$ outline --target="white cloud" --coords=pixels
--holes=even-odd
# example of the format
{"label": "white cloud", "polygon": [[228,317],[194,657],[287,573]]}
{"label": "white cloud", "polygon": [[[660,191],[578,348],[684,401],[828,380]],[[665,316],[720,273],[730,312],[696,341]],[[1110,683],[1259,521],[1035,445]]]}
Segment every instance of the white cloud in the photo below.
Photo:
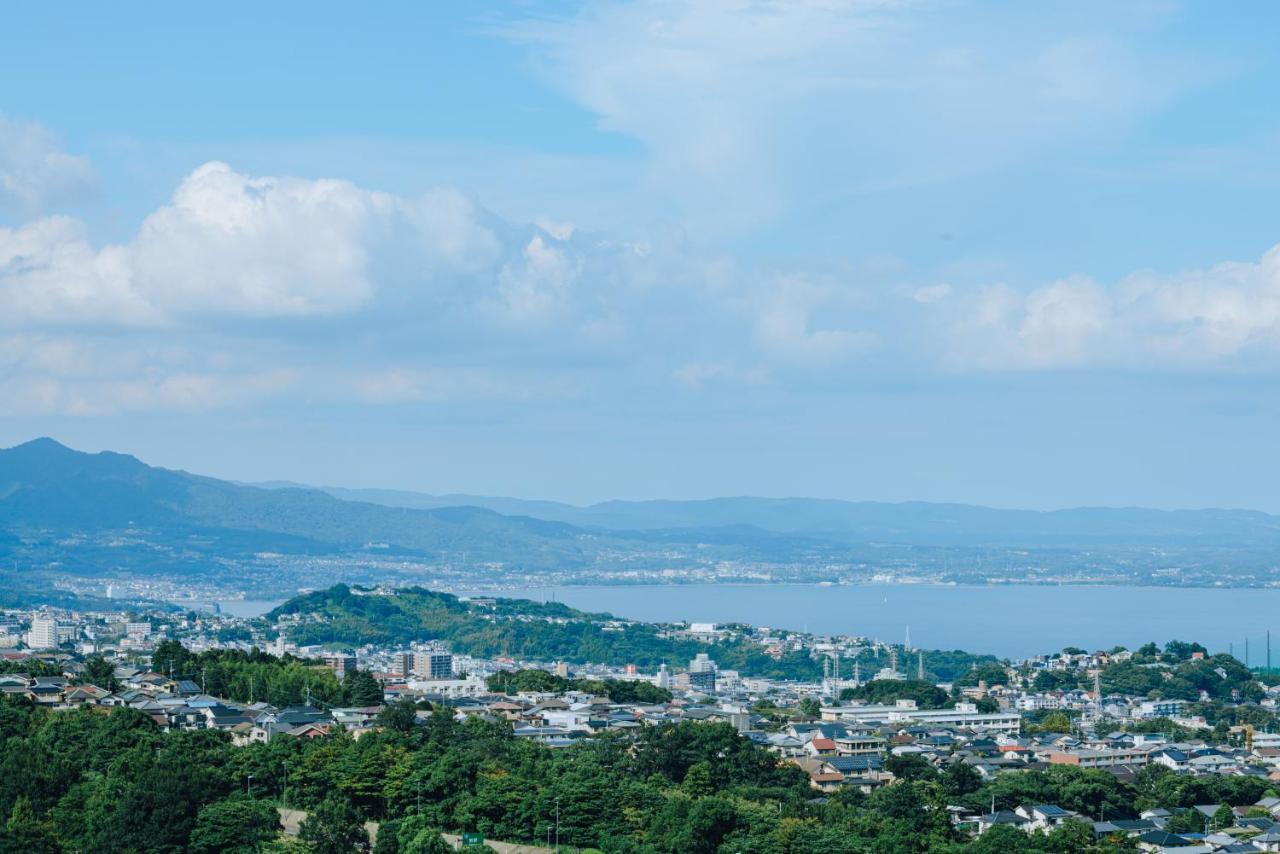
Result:
{"label": "white cloud", "polygon": [[1011,370],[1102,368],[1197,370],[1224,367],[1274,367],[1274,358],[1280,351],[1280,248],[1277,244],[1256,263],[1228,262],[1205,269],[1166,275],[1139,271],[1108,287],[1087,276],[1074,276],[1023,292],[997,285],[966,295],[956,316],[949,305],[940,319],[949,329],[950,341],[947,357],[954,367]]}
{"label": "white cloud", "polygon": [[442,270],[453,273],[483,270],[500,253],[497,239],[479,222],[476,207],[455,191],[442,191],[411,200],[364,190],[346,181],[247,176],[214,161],[198,168],[182,181],[169,204],[148,215],[130,243],[93,248],[81,224],[66,217],[49,217],[16,229],[0,229],[0,325],[157,324],[207,314],[271,318],[327,315],[349,311],[370,302],[375,289],[370,270],[375,255],[423,280]]}
{"label": "white cloud", "polygon": [[1092,369],[1204,370],[1260,365],[1270,369],[1280,348],[1280,246],[1255,263],[1228,263],[1179,274],[1136,273],[1110,285],[1080,274],[1028,289],[907,284],[911,270],[895,264],[837,266],[752,264],[700,250],[679,232],[661,230],[617,240],[547,222],[522,224],[503,221],[452,189],[411,198],[372,192],[345,181],[249,176],[216,162],[196,169],[175,191],[172,202],[146,217],[133,240],[96,247],[76,220],[53,216],[0,232],[0,338],[0,390],[6,412],[106,413],[230,407],[273,399],[327,404],[342,401],[381,405],[578,398],[682,387],[717,396],[745,386],[787,388],[813,380],[829,385],[882,370],[903,372]]}
{"label": "white cloud", "polygon": [[539,235],[534,235],[525,246],[521,258],[504,266],[498,277],[498,291],[507,315],[518,323],[538,322],[544,319],[569,297],[569,290],[580,272],[580,264],[563,249],[548,243]]}
{"label": "white cloud", "polygon": [[11,209],[24,213],[40,211],[52,206],[79,199],[94,187],[97,176],[87,158],[67,154],[59,149],[57,141],[49,131],[36,123],[12,121],[0,116],[0,209]]}
{"label": "white cloud", "polygon": [[350,309],[369,299],[372,288],[366,276],[367,250],[374,221],[389,214],[394,204],[390,196],[364,191],[345,181],[276,178],[253,178],[237,173],[225,164],[216,162],[203,165],[182,181],[170,204],[147,217],[131,247],[136,287],[158,305],[175,314],[217,312],[272,316],[323,314]]}
{"label": "white cloud", "polygon": [[553,83],[599,117],[601,128],[638,139],[648,148],[651,192],[705,232],[752,226],[851,193],[962,176],[1027,160],[1053,158],[1077,143],[1122,133],[1183,84],[1190,66],[1169,53],[1148,55],[1142,37],[1164,13],[1091,3],[1087,12],[1040,9],[1028,16],[1017,5],[976,15],[962,4],[908,0],[644,0],[586,4],[577,14],[516,22],[507,35],[531,45]]}
{"label": "white cloud", "polygon": [[88,241],[82,224],[67,217],[50,217],[13,229],[0,228],[0,327],[33,324],[152,324],[160,321],[161,313],[158,307],[146,299],[136,288],[132,255],[127,247],[111,246],[96,250]]}

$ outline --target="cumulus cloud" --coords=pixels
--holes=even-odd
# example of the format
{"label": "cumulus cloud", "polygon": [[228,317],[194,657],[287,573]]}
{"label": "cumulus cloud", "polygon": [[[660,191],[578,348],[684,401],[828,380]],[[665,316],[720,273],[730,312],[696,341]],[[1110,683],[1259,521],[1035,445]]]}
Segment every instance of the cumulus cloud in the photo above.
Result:
{"label": "cumulus cloud", "polygon": [[496,238],[478,221],[475,206],[455,192],[437,192],[413,200],[365,190],[345,181],[247,176],[218,161],[200,166],[182,181],[170,203],[146,217],[131,243],[95,248],[87,241],[83,225],[67,217],[49,217],[15,229],[0,229],[0,324],[157,324],[202,315],[279,318],[336,314],[361,306],[374,295],[369,268],[379,252],[392,264],[414,263],[420,278],[440,269],[453,271],[484,267],[496,253]]}
{"label": "cumulus cloud", "polygon": [[1029,288],[913,283],[902,265],[767,266],[700,249],[678,232],[662,231],[613,238],[547,221],[521,224],[503,220],[454,189],[410,197],[371,191],[345,181],[245,175],[220,162],[196,168],[126,243],[96,247],[80,222],[56,215],[0,231],[0,389],[5,411],[85,414],[239,406],[271,399],[392,405],[573,398],[638,389],[685,389],[712,396],[751,386],[804,384],[810,377],[828,385],[879,371],[1024,371],[1125,368],[1201,370],[1272,364],[1280,345],[1280,246],[1253,263],[1227,263],[1178,274],[1138,272],[1108,284],[1082,273]]}
{"label": "cumulus cloud", "polygon": [[96,174],[87,158],[68,154],[59,149],[57,140],[48,130],[36,123],[10,120],[0,116],[0,209],[8,209],[23,213],[41,211],[53,206],[77,200],[93,188],[96,182]]}
{"label": "cumulus cloud", "polygon": [[160,321],[160,310],[136,290],[131,253],[126,247],[113,246],[97,249],[88,242],[83,224],[67,217],[56,216],[42,219],[14,229],[0,228],[0,326],[22,326],[30,324],[151,324]]}
{"label": "cumulus cloud", "polygon": [[1229,366],[1270,366],[1280,348],[1280,248],[1277,244],[1257,262],[1226,262],[1205,269],[1165,275],[1147,271],[1136,272],[1109,286],[1081,274],[1021,292],[999,284],[964,295],[935,318],[944,324],[951,339],[947,356],[953,367],[1010,370],[1089,368],[1200,369]]}
{"label": "cumulus cloud", "polygon": [[135,287],[155,304],[173,313],[213,311],[274,316],[325,314],[350,308],[368,300],[372,288],[365,274],[370,231],[394,207],[391,197],[362,190],[345,181],[248,177],[222,163],[215,162],[199,167],[180,184],[171,203],[146,218],[131,249]]}

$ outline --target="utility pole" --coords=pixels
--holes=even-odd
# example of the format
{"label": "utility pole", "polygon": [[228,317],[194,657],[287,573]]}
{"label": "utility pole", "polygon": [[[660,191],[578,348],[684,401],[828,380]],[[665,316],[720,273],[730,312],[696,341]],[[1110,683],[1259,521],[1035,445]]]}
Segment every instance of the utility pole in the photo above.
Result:
{"label": "utility pole", "polygon": [[560,834],[560,830],[559,826],[560,820],[560,799],[557,795],[555,802],[556,813],[555,820],[555,850],[558,854],[559,850]]}
{"label": "utility pole", "polygon": [[287,795],[288,773],[287,761],[282,761],[283,776],[282,791],[282,806],[287,807]]}

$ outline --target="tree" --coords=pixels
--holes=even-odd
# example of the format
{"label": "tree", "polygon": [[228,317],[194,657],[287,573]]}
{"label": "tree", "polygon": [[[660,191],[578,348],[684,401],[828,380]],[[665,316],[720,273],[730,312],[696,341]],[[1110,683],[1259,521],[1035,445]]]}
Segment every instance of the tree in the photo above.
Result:
{"label": "tree", "polygon": [[989,685],[1005,685],[1009,682],[1008,668],[995,663],[978,664],[955,680],[954,685],[961,687],[977,686],[981,681]]}
{"label": "tree", "polygon": [[884,762],[884,769],[893,774],[895,778],[906,780],[920,780],[931,779],[937,776],[936,770],[930,762],[918,754],[890,755]]}
{"label": "tree", "polygon": [[1069,716],[1061,712],[1055,712],[1048,715],[1041,721],[1040,726],[1041,731],[1046,732],[1070,732],[1072,728],[1072,723]]}
{"label": "tree", "polygon": [[1223,803],[1215,812],[1211,821],[1211,827],[1216,830],[1230,827],[1235,823],[1236,819],[1234,812],[1229,804]]}
{"label": "tree", "polygon": [[347,702],[356,707],[369,707],[382,704],[384,697],[384,692],[382,686],[369,671],[356,669],[346,672],[343,681],[343,690]]}
{"label": "tree", "polygon": [[974,767],[962,761],[952,761],[946,768],[942,775],[942,784],[946,792],[953,796],[962,796],[976,791],[982,787],[982,778]]}
{"label": "tree", "polygon": [[[455,850],[443,838],[438,830],[434,829],[422,816],[415,815],[400,821],[396,836],[396,854],[451,854]],[[382,840],[380,830],[379,839],[380,845]]]}
{"label": "tree", "polygon": [[567,689],[567,680],[547,671],[539,669],[526,669],[517,671],[500,671],[488,677],[485,683],[490,690],[509,694],[525,692],[536,693],[558,692]]}
{"label": "tree", "polygon": [[821,716],[821,707],[819,701],[812,697],[806,696],[800,700],[798,708],[801,714],[808,719],[815,719]]}
{"label": "tree", "polygon": [[38,819],[28,798],[20,796],[15,802],[10,813],[8,820],[0,831],[0,851],[20,851],[26,854],[53,854],[62,850],[57,841],[52,823]]}
{"label": "tree", "polygon": [[981,697],[974,701],[978,712],[985,714],[991,714],[998,713],[1000,709],[999,703],[993,697]]}
{"label": "tree", "polygon": [[92,685],[110,692],[118,690],[119,684],[114,674],[115,668],[113,664],[100,655],[94,655],[85,660],[79,682]]}
{"label": "tree", "polygon": [[411,700],[402,700],[385,707],[378,715],[378,723],[391,730],[403,733],[411,732],[417,726],[417,707]]}
{"label": "tree", "polygon": [[240,797],[235,799],[216,801],[203,807],[199,812],[190,839],[190,851],[194,854],[219,854],[224,851],[233,854],[251,854],[276,836],[280,826],[279,815],[274,806],[267,802]]}
{"label": "tree", "polygon": [[166,640],[159,643],[152,654],[151,663],[151,669],[156,672],[167,675],[186,675],[195,657],[179,642],[175,640]]}
{"label": "tree", "polygon": [[329,795],[314,808],[300,826],[299,839],[308,844],[313,854],[347,854],[368,845],[368,835],[362,819],[349,800],[338,795]]}
{"label": "tree", "polygon": [[1055,854],[1073,854],[1077,852],[1090,850],[1094,846],[1095,838],[1092,825],[1089,821],[1080,819],[1071,819],[1064,822],[1048,834],[1046,841],[1046,850]]}
{"label": "tree", "polygon": [[1182,661],[1190,659],[1194,653],[1207,654],[1207,649],[1202,645],[1198,643],[1190,643],[1176,640],[1172,640],[1165,644],[1164,653],[1164,657],[1178,661]]}
{"label": "tree", "polygon": [[714,774],[712,764],[703,760],[690,766],[685,775],[681,785],[682,789],[692,796],[697,797],[709,795],[715,792]]}
{"label": "tree", "polygon": [[1166,823],[1165,830],[1171,833],[1199,833],[1205,829],[1205,816],[1195,809],[1185,809],[1170,817]]}
{"label": "tree", "polygon": [[917,680],[873,680],[855,688],[847,688],[841,691],[840,700],[858,699],[875,704],[891,704],[900,699],[912,699],[920,709],[935,709],[948,707],[951,703],[947,693],[931,683]]}

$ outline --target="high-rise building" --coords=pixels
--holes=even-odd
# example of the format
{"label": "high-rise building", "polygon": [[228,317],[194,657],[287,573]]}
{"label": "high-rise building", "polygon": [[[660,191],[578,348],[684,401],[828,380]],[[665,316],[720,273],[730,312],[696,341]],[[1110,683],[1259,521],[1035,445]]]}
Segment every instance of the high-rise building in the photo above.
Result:
{"label": "high-rise building", "polygon": [[450,653],[441,651],[430,651],[428,652],[415,653],[413,671],[414,675],[422,679],[433,680],[445,680],[453,678],[453,657]]}
{"label": "high-rise building", "polygon": [[397,676],[406,677],[412,674],[414,662],[414,654],[410,652],[399,652],[394,654],[392,660],[391,671]]}
{"label": "high-rise building", "polygon": [[51,618],[37,617],[32,620],[31,628],[28,634],[27,645],[34,649],[50,649],[55,648],[59,645],[58,628],[57,621]]}
{"label": "high-rise building", "polygon": [[667,689],[671,687],[672,682],[670,673],[665,662],[660,664],[655,681],[656,686],[660,688]]}
{"label": "high-rise building", "polygon": [[699,653],[690,662],[688,671],[689,685],[690,689],[697,690],[714,691],[716,686],[717,664],[705,653]]}

